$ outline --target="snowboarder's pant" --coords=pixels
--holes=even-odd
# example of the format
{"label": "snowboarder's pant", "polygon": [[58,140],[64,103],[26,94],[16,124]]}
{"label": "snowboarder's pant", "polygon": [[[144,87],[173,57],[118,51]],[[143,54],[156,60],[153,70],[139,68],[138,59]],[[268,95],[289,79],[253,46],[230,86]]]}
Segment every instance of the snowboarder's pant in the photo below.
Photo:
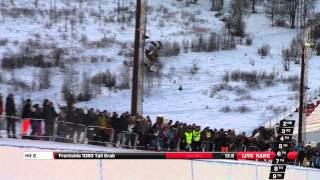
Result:
{"label": "snowboarder's pant", "polygon": [[15,123],[15,119],[11,118],[7,118],[7,131],[8,137],[10,137],[10,133],[12,130],[13,136],[15,136],[16,132],[15,127],[16,129]]}
{"label": "snowboarder's pant", "polygon": [[158,59],[158,57],[157,53],[153,53],[152,55],[146,55],[149,61],[148,66],[151,66],[156,64]]}

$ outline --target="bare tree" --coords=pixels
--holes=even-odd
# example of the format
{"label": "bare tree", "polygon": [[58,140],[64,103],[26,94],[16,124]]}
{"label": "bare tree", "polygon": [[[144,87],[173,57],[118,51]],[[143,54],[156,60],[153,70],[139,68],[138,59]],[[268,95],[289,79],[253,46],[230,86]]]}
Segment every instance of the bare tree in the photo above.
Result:
{"label": "bare tree", "polygon": [[49,68],[41,68],[39,74],[39,90],[46,89],[50,88],[51,84],[51,69]]}
{"label": "bare tree", "polygon": [[4,24],[5,20],[4,13],[4,9],[5,3],[4,5],[4,0],[1,0],[1,11],[2,21]]}
{"label": "bare tree", "polygon": [[39,0],[34,0],[35,9],[36,8],[38,8]]}
{"label": "bare tree", "polygon": [[228,29],[229,33],[235,36],[238,36],[243,37],[245,34],[245,29],[244,16],[248,13],[249,1],[247,0],[232,0],[231,3],[230,15],[226,23],[226,28]]}
{"label": "bare tree", "polygon": [[282,60],[284,70],[287,71],[291,70],[290,69],[290,60],[291,62],[290,54],[290,50],[288,49],[283,49],[282,52],[282,56],[283,62]]}
{"label": "bare tree", "polygon": [[102,13],[101,0],[99,0],[99,26],[101,26]]}
{"label": "bare tree", "polygon": [[295,28],[295,21],[298,5],[298,0],[292,0],[288,2],[289,7],[290,11],[289,12],[290,16],[291,28]]}
{"label": "bare tree", "polygon": [[224,0],[211,0],[212,2],[211,10],[214,11],[218,11],[222,9],[223,8]]}
{"label": "bare tree", "polygon": [[274,23],[276,14],[277,0],[265,0],[265,3],[264,4],[266,9],[266,13],[270,15],[272,23],[272,26],[274,26]]}
{"label": "bare tree", "polygon": [[85,72],[82,74],[81,89],[80,94],[78,96],[78,100],[81,101],[89,101],[93,96],[92,92],[93,92],[91,84],[90,78],[87,72]]}

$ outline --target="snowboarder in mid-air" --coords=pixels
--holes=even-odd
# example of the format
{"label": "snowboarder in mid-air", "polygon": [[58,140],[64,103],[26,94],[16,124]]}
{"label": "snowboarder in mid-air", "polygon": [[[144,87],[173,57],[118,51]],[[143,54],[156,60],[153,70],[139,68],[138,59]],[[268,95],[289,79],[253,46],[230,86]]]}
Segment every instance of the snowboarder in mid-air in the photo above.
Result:
{"label": "snowboarder in mid-air", "polygon": [[[144,51],[147,58],[147,61],[145,63],[149,71],[154,71],[155,67],[156,63],[157,65],[158,59],[159,51],[162,45],[160,41],[147,41],[145,47]],[[146,36],[144,37],[147,39],[150,37]]]}

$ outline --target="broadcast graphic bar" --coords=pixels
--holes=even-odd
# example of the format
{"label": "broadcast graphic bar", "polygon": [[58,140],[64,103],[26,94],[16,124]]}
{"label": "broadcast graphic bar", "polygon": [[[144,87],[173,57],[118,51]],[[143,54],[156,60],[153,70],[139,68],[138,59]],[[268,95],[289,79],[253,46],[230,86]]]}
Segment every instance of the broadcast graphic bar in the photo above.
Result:
{"label": "broadcast graphic bar", "polygon": [[[94,153],[90,152],[86,153],[82,152],[81,153],[77,152],[25,152],[23,157],[27,160],[51,160],[56,159],[56,160],[79,159],[113,159],[218,159],[241,160],[272,160],[277,156],[273,151],[267,152],[229,152],[231,153],[225,152],[166,152],[144,153]],[[297,156],[297,152],[290,152],[286,155],[288,160],[294,160]]]}

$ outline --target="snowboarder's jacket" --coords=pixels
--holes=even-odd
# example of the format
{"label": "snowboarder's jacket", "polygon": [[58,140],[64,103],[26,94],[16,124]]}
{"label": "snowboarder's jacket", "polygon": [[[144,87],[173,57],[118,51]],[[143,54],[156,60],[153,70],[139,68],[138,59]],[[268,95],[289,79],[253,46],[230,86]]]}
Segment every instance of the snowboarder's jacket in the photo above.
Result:
{"label": "snowboarder's jacket", "polygon": [[148,55],[153,55],[151,54],[157,53],[157,52],[161,46],[161,43],[158,41],[149,41],[151,42],[147,42],[145,46],[145,53],[148,57]]}
{"label": "snowboarder's jacket", "polygon": [[191,144],[192,142],[193,133],[191,132],[187,132],[189,131],[185,132],[186,144]]}
{"label": "snowboarder's jacket", "polygon": [[192,135],[193,133],[193,141],[199,142],[200,140],[201,135],[201,131],[199,130],[193,130]]}

